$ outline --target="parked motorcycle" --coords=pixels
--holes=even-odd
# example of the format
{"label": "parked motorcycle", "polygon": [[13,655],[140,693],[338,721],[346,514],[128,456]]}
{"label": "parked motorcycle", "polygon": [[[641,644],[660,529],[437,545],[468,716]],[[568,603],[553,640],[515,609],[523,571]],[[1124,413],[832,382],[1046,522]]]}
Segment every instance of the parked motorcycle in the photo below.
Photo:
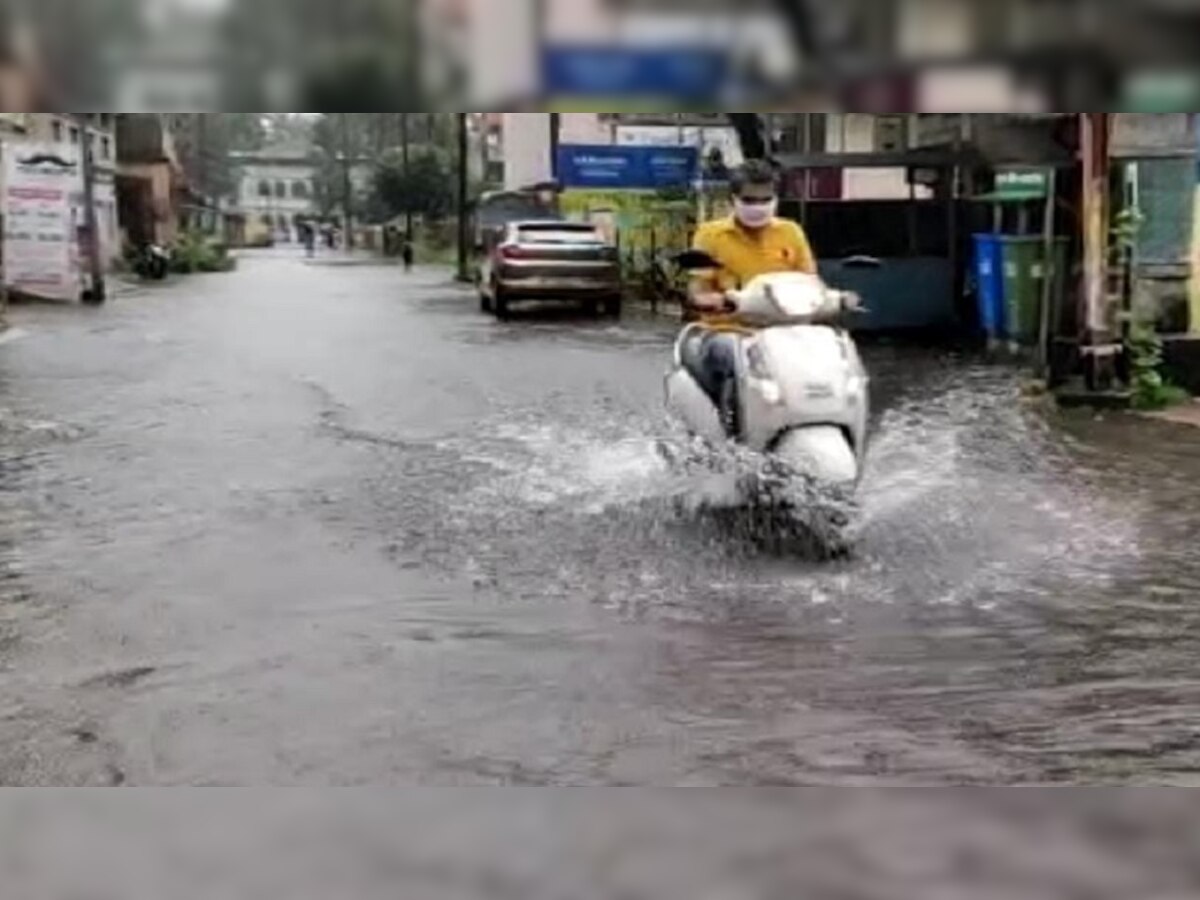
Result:
{"label": "parked motorcycle", "polygon": [[[676,344],[673,365],[666,379],[667,408],[693,435],[712,447],[735,445],[759,457],[776,486],[782,487],[775,499],[790,507],[834,553],[842,550],[867,449],[869,410],[869,379],[856,346],[843,324],[847,316],[862,311],[858,295],[829,288],[819,277],[798,273],[778,273],[761,277],[727,296],[727,314],[722,321],[686,325]],[[704,367],[703,341],[713,327],[736,334],[735,416],[723,416],[723,397],[713,397],[704,385],[712,383]],[[686,271],[719,270],[719,263],[704,252],[690,251],[677,258],[677,264]],[[736,423],[737,433],[729,433],[730,421]]]}
{"label": "parked motorcycle", "polygon": [[169,275],[171,260],[170,250],[157,244],[148,244],[138,250],[133,258],[133,270],[142,279],[159,281],[163,280]]}

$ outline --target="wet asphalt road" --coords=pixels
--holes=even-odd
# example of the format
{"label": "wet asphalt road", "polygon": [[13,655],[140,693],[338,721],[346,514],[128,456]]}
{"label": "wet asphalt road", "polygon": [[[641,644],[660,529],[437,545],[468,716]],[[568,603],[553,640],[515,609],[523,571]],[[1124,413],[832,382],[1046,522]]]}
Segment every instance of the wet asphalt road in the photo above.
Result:
{"label": "wet asphalt road", "polygon": [[205,276],[120,300],[101,310],[27,308],[15,315],[27,336],[0,348],[0,577],[0,783],[15,785],[697,785],[1119,783],[1200,784],[1200,433],[1132,420],[1050,419],[1020,399],[1013,374],[943,353],[871,349],[880,419],[863,496],[864,527],[855,559],[829,565],[775,550],[731,522],[684,513],[676,500],[721,494],[722,484],[666,472],[653,444],[673,436],[659,406],[670,328],[643,320],[614,325],[553,316],[497,325],[437,270],[312,266],[284,254],[248,257],[235,275]]}

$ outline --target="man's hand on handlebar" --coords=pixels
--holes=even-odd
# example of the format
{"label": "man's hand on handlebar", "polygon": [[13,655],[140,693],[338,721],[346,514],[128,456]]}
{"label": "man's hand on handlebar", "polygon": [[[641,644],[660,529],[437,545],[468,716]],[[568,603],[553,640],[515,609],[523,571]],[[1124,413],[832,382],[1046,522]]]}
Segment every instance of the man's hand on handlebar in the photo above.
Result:
{"label": "man's hand on handlebar", "polygon": [[736,293],[707,290],[692,291],[690,297],[693,308],[700,312],[715,313],[728,313],[737,311]]}
{"label": "man's hand on handlebar", "polygon": [[841,304],[843,309],[848,312],[859,313],[863,313],[867,312],[863,299],[857,292],[851,291],[842,291]]}
{"label": "man's hand on handlebar", "polygon": [[690,294],[691,305],[697,310],[704,312],[718,312],[724,308],[725,296],[721,291],[703,290],[693,290]]}

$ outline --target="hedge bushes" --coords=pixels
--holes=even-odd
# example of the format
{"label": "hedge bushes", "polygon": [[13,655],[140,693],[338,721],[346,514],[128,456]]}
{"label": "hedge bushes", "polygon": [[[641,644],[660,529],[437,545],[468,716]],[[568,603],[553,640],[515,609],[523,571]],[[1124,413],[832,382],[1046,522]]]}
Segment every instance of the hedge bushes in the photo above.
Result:
{"label": "hedge bushes", "polygon": [[228,246],[204,235],[186,231],[180,237],[172,249],[171,262],[171,271],[177,274],[227,272],[236,268],[236,261],[229,253]]}

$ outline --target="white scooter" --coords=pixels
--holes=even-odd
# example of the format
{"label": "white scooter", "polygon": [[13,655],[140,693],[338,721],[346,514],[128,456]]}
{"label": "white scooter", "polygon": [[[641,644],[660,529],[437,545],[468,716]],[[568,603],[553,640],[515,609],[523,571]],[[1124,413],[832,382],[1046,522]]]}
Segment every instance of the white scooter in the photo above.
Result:
{"label": "white scooter", "polygon": [[[869,379],[853,339],[842,324],[847,314],[862,311],[858,295],[829,288],[819,277],[797,273],[779,273],[761,277],[727,296],[728,325],[738,330],[734,395],[739,434],[730,435],[718,400],[705,390],[701,345],[710,325],[687,325],[676,344],[672,369],[666,380],[667,407],[692,435],[715,447],[733,442],[765,458],[766,469],[781,477],[791,504],[830,549],[840,550],[863,466],[868,443]],[[720,265],[704,252],[690,251],[678,257],[676,263],[687,271],[718,270]]]}

